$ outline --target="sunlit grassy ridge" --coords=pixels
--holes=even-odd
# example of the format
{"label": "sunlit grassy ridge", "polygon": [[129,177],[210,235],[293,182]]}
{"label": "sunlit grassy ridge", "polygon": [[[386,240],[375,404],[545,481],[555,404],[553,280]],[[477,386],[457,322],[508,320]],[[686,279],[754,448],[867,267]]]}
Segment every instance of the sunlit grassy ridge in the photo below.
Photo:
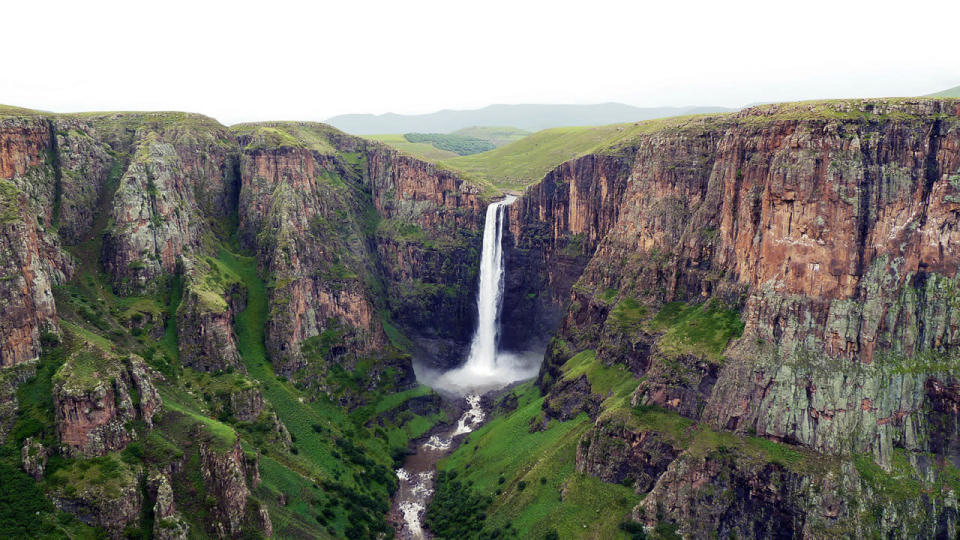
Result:
{"label": "sunlit grassy ridge", "polygon": [[473,176],[490,182],[499,187],[509,189],[521,189],[528,185],[537,181],[557,165],[585,154],[598,147],[605,146],[627,135],[627,124],[596,127],[580,127],[556,128],[540,131],[507,145],[487,152],[445,160],[444,164]]}
{"label": "sunlit grassy ridge", "polygon": [[457,157],[457,154],[451,151],[439,149],[429,143],[423,142],[414,143],[409,141],[401,134],[383,134],[379,135],[365,135],[361,137],[383,143],[397,150],[417,158],[429,161],[437,161]]}

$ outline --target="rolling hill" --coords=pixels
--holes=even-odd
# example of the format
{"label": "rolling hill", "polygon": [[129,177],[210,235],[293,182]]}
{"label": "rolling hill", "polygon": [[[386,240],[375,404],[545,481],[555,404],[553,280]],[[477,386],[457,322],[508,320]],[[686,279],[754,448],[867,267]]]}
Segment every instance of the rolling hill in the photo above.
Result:
{"label": "rolling hill", "polygon": [[930,94],[925,97],[960,97],[960,86],[956,86],[936,93]]}

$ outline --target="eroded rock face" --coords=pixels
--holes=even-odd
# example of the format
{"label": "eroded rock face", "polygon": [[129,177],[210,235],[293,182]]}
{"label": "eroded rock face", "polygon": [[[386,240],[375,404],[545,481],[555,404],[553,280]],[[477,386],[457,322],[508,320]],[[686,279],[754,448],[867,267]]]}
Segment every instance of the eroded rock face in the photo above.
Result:
{"label": "eroded rock face", "polygon": [[147,489],[154,503],[153,512],[154,523],[153,532],[154,538],[166,540],[185,540],[189,533],[189,526],[181,517],[177,511],[174,499],[174,495],[169,479],[165,474],[155,470],[147,479]]}
{"label": "eroded rock face", "polygon": [[230,368],[246,372],[238,350],[233,325],[235,317],[245,303],[246,290],[238,284],[231,284],[226,287],[211,282],[210,267],[204,263],[186,261],[184,295],[177,312],[178,344],[181,362],[197,370],[207,372],[225,371]]}
{"label": "eroded rock face", "polygon": [[232,413],[235,418],[240,421],[253,421],[257,419],[264,410],[265,405],[262,393],[258,387],[252,387],[238,390],[230,393],[229,399]]}
{"label": "eroded rock face", "polygon": [[161,112],[94,118],[93,123],[106,133],[113,125],[128,125],[134,135],[128,139],[111,133],[102,135],[128,152],[130,156],[110,206],[111,228],[107,231],[102,252],[102,260],[118,291],[126,294],[159,290],[164,278],[176,272],[182,256],[195,251],[207,226],[205,221],[227,217],[234,207],[238,182],[236,176],[236,143],[228,131],[213,120],[197,115],[174,113],[174,119]]}
{"label": "eroded rock face", "polygon": [[[38,359],[41,351],[42,339],[46,333],[55,337],[60,333],[51,286],[58,277],[51,274],[51,266],[44,257],[49,249],[57,249],[45,245],[45,236],[37,223],[36,217],[29,212],[29,198],[10,181],[0,178],[0,313],[0,369]],[[69,271],[73,268],[68,266],[65,270]]]}
{"label": "eroded rock face", "polygon": [[159,393],[153,384],[153,379],[158,376],[146,367],[142,359],[133,355],[123,358],[114,356],[91,345],[86,345],[72,355],[55,375],[53,396],[58,435],[65,451],[70,454],[88,457],[102,455],[115,450],[121,450],[138,435],[127,424],[135,419],[143,420],[149,428],[152,424],[153,415],[161,408],[162,402]]}
{"label": "eroded rock face", "polygon": [[579,377],[561,380],[556,385],[553,391],[543,403],[544,416],[547,420],[554,419],[565,421],[574,418],[582,412],[586,412],[591,418],[595,418],[603,401],[603,397],[592,392],[592,387],[586,375],[580,375]]}
{"label": "eroded rock face", "polygon": [[[643,379],[633,397],[633,405],[656,405],[719,429],[751,434],[837,456],[867,453],[888,472],[898,451],[913,459],[935,452],[939,459],[956,460],[958,418],[954,383],[958,345],[956,298],[960,189],[960,109],[955,101],[922,99],[766,106],[723,117],[688,120],[641,135],[591,160],[564,164],[515,204],[510,215],[514,246],[533,246],[532,253],[514,249],[519,259],[554,260],[575,255],[575,239],[590,252],[575,284],[553,276],[563,267],[549,264],[529,282],[558,288],[551,295],[569,307],[548,350],[539,381],[549,400],[563,395],[561,366],[577,352],[593,348],[603,363],[621,363]],[[703,529],[681,529],[691,536],[732,529],[723,521],[749,515],[735,526],[738,536],[816,537],[835,523],[812,517],[818,509],[799,503],[811,482],[837,497],[846,492],[869,493],[867,484],[843,485],[815,473],[801,478],[739,460],[709,459],[695,463],[681,456],[661,478],[690,490],[682,497],[655,488],[645,501],[647,523],[653,525],[657,505],[673,506],[676,523],[710,523]],[[739,312],[744,331],[719,354],[663,348],[663,336],[648,324],[667,302],[711,302]],[[922,511],[907,515],[889,500],[879,509],[885,529],[899,515],[931,538],[956,526],[950,494],[925,499]],[[795,487],[785,490],[760,488],[774,476]],[[700,488],[715,484],[728,494],[714,499]],[[536,291],[520,282],[513,300]],[[852,518],[843,525],[871,531],[870,525]],[[631,305],[631,316],[623,317],[623,305]]]}
{"label": "eroded rock face", "polygon": [[735,450],[698,457],[688,452],[673,461],[648,495],[633,511],[633,518],[651,527],[671,522],[682,537],[734,536],[741,538],[817,538],[882,536],[889,538],[949,538],[956,536],[959,524],[956,497],[941,497],[922,492],[906,501],[874,487],[849,462],[840,464],[827,459],[811,470],[792,470],[779,464],[757,461]]}
{"label": "eroded rock face", "polygon": [[209,443],[202,440],[199,447],[202,479],[208,494],[215,499],[210,526],[219,537],[236,536],[240,534],[248,498],[250,492],[246,481],[245,462],[239,439],[237,439],[234,446],[226,452],[218,451]]}
{"label": "eroded rock face", "polygon": [[581,439],[577,449],[576,470],[581,473],[595,476],[607,482],[632,486],[638,493],[645,493],[651,490],[659,477],[663,474],[679,453],[672,441],[656,432],[639,429],[631,426],[631,422],[618,416],[599,418],[593,429],[585,434]]}
{"label": "eroded rock face", "polygon": [[265,273],[274,277],[275,285],[270,292],[271,310],[267,324],[267,345],[271,358],[279,372],[288,375],[306,365],[299,347],[303,341],[339,324],[346,328],[355,353],[362,354],[386,343],[381,324],[361,277],[368,271],[369,257],[360,226],[355,220],[362,202],[348,185],[362,188],[356,172],[336,156],[304,148],[260,148],[248,143],[241,159],[242,178],[240,227],[245,239],[257,247],[259,261]]}
{"label": "eroded rock face", "polygon": [[[518,238],[538,225],[555,242],[566,234],[579,233],[597,248],[572,294],[571,308],[559,332],[573,351],[604,347],[603,328],[614,302],[600,302],[596,296],[609,288],[617,298],[632,297],[656,310],[664,301],[715,298],[743,308],[744,335],[727,350],[723,369],[686,361],[699,375],[689,378],[685,389],[664,378],[655,351],[637,351],[654,367],[640,402],[658,403],[693,417],[697,404],[716,428],[751,431],[832,453],[873,451],[884,463],[894,444],[922,450],[923,422],[913,418],[923,410],[925,376],[937,376],[936,369],[905,373],[924,358],[946,354],[957,342],[951,296],[958,256],[955,247],[957,171],[960,167],[960,132],[954,103],[923,99],[914,103],[870,102],[830,105],[851,118],[783,118],[777,106],[745,111],[729,118],[698,121],[640,138],[620,153],[630,157],[629,174],[575,173],[563,182],[550,176],[517,207],[517,223],[510,226]],[[865,122],[860,112],[902,115],[902,119]],[[615,176],[618,188],[605,188]],[[543,369],[549,372],[557,362],[547,362]]]}

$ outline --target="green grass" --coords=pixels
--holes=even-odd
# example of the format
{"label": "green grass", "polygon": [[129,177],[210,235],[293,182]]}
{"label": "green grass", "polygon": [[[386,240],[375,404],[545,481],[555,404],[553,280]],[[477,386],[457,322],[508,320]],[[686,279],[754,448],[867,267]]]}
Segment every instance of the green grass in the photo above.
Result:
{"label": "green grass", "polygon": [[250,138],[244,149],[250,151],[280,147],[301,148],[309,149],[324,154],[335,154],[336,150],[331,141],[331,136],[341,134],[338,130],[325,124],[314,122],[260,122],[256,123],[244,123],[230,126],[230,130],[237,136]]}
{"label": "green grass", "polygon": [[455,152],[438,148],[427,142],[411,142],[406,139],[403,134],[380,134],[376,135],[365,135],[361,137],[383,143],[401,152],[422,160],[431,161],[438,161],[458,156]]}
{"label": "green grass", "polygon": [[196,412],[189,407],[182,404],[179,399],[169,392],[162,392],[163,402],[165,408],[178,413],[191,419],[197,423],[203,425],[212,437],[216,448],[221,451],[226,451],[233,447],[236,442],[237,435],[233,428],[226,424],[219,421]]}
{"label": "green grass", "polygon": [[[540,414],[543,401],[534,385],[527,383],[517,388],[519,407],[513,413],[493,420],[469,436],[469,441],[440,463],[439,468],[448,472],[457,471],[459,479],[469,485],[476,494],[494,498],[488,510],[485,530],[503,529],[509,524],[516,538],[538,538],[547,530],[555,527],[561,538],[624,538],[625,534],[617,528],[630,509],[641,500],[630,489],[576,473],[574,469],[576,449],[580,436],[593,425],[585,413],[568,422],[552,422],[544,432],[529,433],[529,421]],[[566,496],[561,500],[560,491],[565,490]],[[501,484],[497,481],[502,476],[505,481]]]}
{"label": "green grass", "polygon": [[615,305],[608,316],[608,324],[612,323],[616,329],[623,333],[630,333],[639,329],[643,320],[648,316],[648,311],[647,307],[641,304],[634,298],[624,298]]}
{"label": "green grass", "polygon": [[640,383],[623,365],[604,366],[598,361],[594,350],[585,350],[570,358],[563,366],[563,379],[576,379],[582,375],[586,375],[593,392],[605,398],[604,408],[610,409],[627,404],[629,397]]}
{"label": "green grass", "polygon": [[517,128],[505,126],[474,126],[465,128],[453,132],[451,134],[477,138],[488,141],[497,147],[501,147],[530,135],[531,132]]}
{"label": "green grass", "polygon": [[960,98],[960,85],[955,87],[951,88],[927,95],[926,97],[932,97],[955,98]]}
{"label": "green grass", "polygon": [[595,127],[571,127],[543,130],[491,151],[444,160],[443,164],[504,189],[521,190],[527,186],[538,181],[552,169],[564,162],[589,153],[596,148],[611,144],[630,132],[624,128],[630,124]]}
{"label": "green grass", "polygon": [[723,307],[719,302],[709,301],[701,304],[686,304],[682,302],[672,302],[664,305],[648,324],[652,332],[664,332],[657,343],[662,353],[669,355],[691,354],[707,358],[715,362],[721,362],[723,350],[731,339],[741,336],[745,324],[740,320],[738,311]]}

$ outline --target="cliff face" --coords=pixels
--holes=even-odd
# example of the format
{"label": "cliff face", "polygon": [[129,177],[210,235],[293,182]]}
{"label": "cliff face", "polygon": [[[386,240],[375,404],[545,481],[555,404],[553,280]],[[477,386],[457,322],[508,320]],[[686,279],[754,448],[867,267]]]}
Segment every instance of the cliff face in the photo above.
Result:
{"label": "cliff face", "polygon": [[321,356],[332,358],[349,369],[364,357],[388,344],[382,320],[389,314],[419,344],[430,350],[447,349],[456,360],[472,326],[473,310],[468,307],[479,254],[479,236],[485,204],[477,190],[452,174],[361,139],[345,136],[318,124],[278,123],[238,127],[241,155],[240,229],[244,241],[256,247],[264,274],[273,276],[268,341],[271,357],[282,372],[291,373],[311,363],[302,349],[305,343],[316,354],[317,345],[306,341],[336,337],[339,347],[320,347]]}
{"label": "cliff face", "polygon": [[[960,172],[960,110],[956,102],[929,100],[788,104],[750,109],[729,117],[686,119],[655,128],[597,156],[567,163],[526,194],[510,213],[515,244],[540,242],[536,258],[557,258],[561,239],[580,234],[591,255],[575,285],[552,293],[559,298],[569,289],[569,305],[541,372],[540,385],[552,389],[565,361],[579,350],[595,349],[601,362],[627,364],[636,376],[644,376],[633,396],[634,405],[656,405],[717,429],[758,436],[835,456],[868,453],[889,472],[897,455],[920,456],[932,453],[955,464],[958,417],[953,402],[958,339],[955,300]],[[643,504],[648,509],[665,502],[656,487]],[[535,280],[550,286],[564,281],[542,271]],[[937,512],[917,517],[932,534]],[[687,532],[689,514],[667,514]],[[753,482],[733,474],[738,487]],[[747,536],[764,536],[759,528]]]}
{"label": "cliff face", "polygon": [[152,424],[153,417],[162,407],[160,396],[154,385],[155,377],[139,357],[119,358],[88,344],[71,355],[54,377],[53,398],[58,438],[68,454],[89,457],[103,455],[111,451],[124,449],[137,435],[131,423],[135,420],[142,420],[148,429]]}
{"label": "cliff face", "polygon": [[569,291],[582,273],[599,243],[616,220],[631,169],[630,159],[620,156],[588,155],[563,164],[547,174],[543,181],[527,189],[523,197],[508,208],[504,244],[505,283],[502,316],[502,345],[507,349],[522,350],[540,345],[557,329],[569,299]]}
{"label": "cliff face", "polygon": [[381,217],[375,237],[377,264],[383,276],[387,303],[397,322],[414,342],[417,356],[440,367],[453,367],[463,360],[463,353],[473,333],[476,317],[475,292],[482,240],[483,221],[488,200],[480,190],[451,173],[378,146],[371,146],[366,150],[374,205]]}

